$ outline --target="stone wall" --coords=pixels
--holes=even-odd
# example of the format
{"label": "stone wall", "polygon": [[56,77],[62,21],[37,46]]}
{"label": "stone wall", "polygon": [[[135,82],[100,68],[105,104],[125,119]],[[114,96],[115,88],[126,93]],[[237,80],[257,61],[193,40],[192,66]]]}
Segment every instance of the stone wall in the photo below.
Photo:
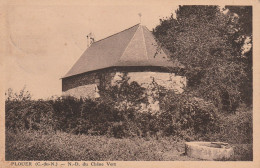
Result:
{"label": "stone wall", "polygon": [[[143,87],[147,88],[147,92],[149,104],[147,105],[143,104],[142,106],[142,110],[145,111],[155,112],[160,110],[159,101],[155,100],[153,96],[155,94],[150,88],[149,90],[149,86],[153,81],[155,82],[159,85],[164,87],[170,90],[174,90],[175,94],[179,94],[183,92],[187,82],[186,83],[186,78],[183,76],[177,76],[173,73],[161,72],[128,72],[129,82],[135,81],[136,82]],[[124,74],[120,72],[116,72],[111,82],[112,86],[113,85],[117,83],[116,81],[121,80],[120,76]]]}
{"label": "stone wall", "polygon": [[[68,95],[73,96],[78,98],[82,97],[86,97],[93,98],[99,97],[98,91],[98,87],[104,88],[109,85],[115,85],[117,80],[121,80],[121,77],[124,73],[118,69],[105,69],[99,71],[88,73],[81,74],[66,78],[62,79],[62,87],[63,95],[68,96]],[[147,71],[139,72],[136,71],[127,73],[130,78],[129,82],[135,81],[142,86],[146,87],[154,80],[158,84],[167,88],[174,90],[176,94],[182,93],[184,88],[186,85],[186,78],[182,76],[167,72],[155,72]]]}
{"label": "stone wall", "polygon": [[64,92],[63,91],[63,96],[72,96],[79,99],[80,98],[96,98],[100,97],[99,92],[98,94],[98,89],[97,84],[87,84],[89,85],[79,86],[75,88],[70,89]]}
{"label": "stone wall", "polygon": [[62,91],[65,92],[71,89],[73,89],[77,87],[87,85],[94,84],[99,85],[100,81],[99,81],[100,79],[99,74],[95,72],[93,73],[85,74],[81,74],[66,78],[62,79]]}
{"label": "stone wall", "polygon": [[[182,76],[176,76],[175,73],[159,72],[129,72],[128,75],[130,78],[129,82],[135,81],[140,85],[146,88],[148,87],[148,85],[154,81],[159,85],[171,90],[174,90],[175,92],[175,93],[179,94],[183,92],[186,85],[186,78]],[[121,72],[116,72],[111,82],[111,84],[115,84],[117,80],[118,80],[122,79],[119,77],[123,75],[122,74]]]}

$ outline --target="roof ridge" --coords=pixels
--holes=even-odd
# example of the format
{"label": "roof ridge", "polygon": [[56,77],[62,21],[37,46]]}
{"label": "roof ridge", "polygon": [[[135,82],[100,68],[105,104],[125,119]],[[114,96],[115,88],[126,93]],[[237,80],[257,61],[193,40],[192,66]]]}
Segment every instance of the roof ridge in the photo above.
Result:
{"label": "roof ridge", "polygon": [[142,29],[144,29],[142,25],[141,24],[142,35],[145,49],[145,54],[146,52],[147,61],[149,58],[148,57],[147,50],[146,41],[144,35],[144,30]]}
{"label": "roof ridge", "polygon": [[167,57],[167,59],[171,59],[169,57],[171,56],[167,55],[169,54],[164,51],[167,50],[167,49],[161,46],[160,46],[159,42],[160,41],[157,41],[155,37],[152,32],[153,31],[151,31],[145,26],[143,26],[144,30],[145,28],[147,32],[148,30],[149,34],[150,32],[156,42],[156,43],[158,47],[159,45],[161,50]]}
{"label": "roof ridge", "polygon": [[99,40],[94,42],[93,44],[101,41],[111,37],[120,33],[128,30],[138,25],[140,25],[140,23],[137,24],[129,28],[123,30],[111,35]]}
{"label": "roof ridge", "polygon": [[[125,53],[129,45],[135,36],[137,32],[140,27],[140,23],[139,22],[139,26],[134,33],[130,40],[126,46],[126,47],[123,52],[119,59],[119,62],[121,60],[122,56],[124,56]],[[137,25],[138,25],[138,24],[137,23]],[[135,24],[135,26],[136,26],[136,25]],[[134,27],[134,26],[133,25],[133,27]]]}
{"label": "roof ridge", "polygon": [[151,31],[144,25],[141,26],[146,29],[147,29],[147,31],[152,33],[152,31]]}

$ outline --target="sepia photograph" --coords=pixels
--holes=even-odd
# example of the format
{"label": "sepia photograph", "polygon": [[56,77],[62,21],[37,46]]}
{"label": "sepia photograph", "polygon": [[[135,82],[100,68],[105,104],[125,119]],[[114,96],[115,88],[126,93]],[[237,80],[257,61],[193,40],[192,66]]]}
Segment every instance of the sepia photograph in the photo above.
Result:
{"label": "sepia photograph", "polygon": [[211,4],[178,4],[171,1],[102,1],[80,1],[67,3],[59,1],[12,1],[6,5],[6,35],[8,51],[5,56],[4,105],[3,119],[4,123],[4,160],[12,167],[31,167],[50,166],[54,167],[97,166],[119,167],[116,161],[186,161],[211,161],[215,163],[244,161],[251,162],[255,160],[253,147],[254,143],[253,128],[253,67],[253,47],[255,36],[253,38],[253,5]]}

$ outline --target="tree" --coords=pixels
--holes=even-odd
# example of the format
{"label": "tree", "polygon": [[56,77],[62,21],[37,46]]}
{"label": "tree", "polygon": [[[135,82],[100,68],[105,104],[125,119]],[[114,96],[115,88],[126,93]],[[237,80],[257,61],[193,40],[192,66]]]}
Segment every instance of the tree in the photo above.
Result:
{"label": "tree", "polygon": [[160,20],[160,24],[153,31],[154,34],[163,47],[167,48],[171,53],[171,59],[177,59],[186,67],[186,74],[188,81],[188,87],[196,91],[196,96],[200,96],[207,100],[212,101],[219,109],[227,111],[234,111],[240,102],[244,101],[242,97],[243,85],[243,81],[247,78],[246,67],[249,64],[242,61],[243,56],[241,47],[243,46],[245,40],[241,40],[246,31],[249,35],[251,32],[241,28],[241,24],[242,20],[231,12],[224,12],[217,6],[179,6],[179,8],[176,12],[176,18],[174,18],[172,14],[170,17]]}
{"label": "tree", "polygon": [[[237,44],[237,50],[241,53],[239,59],[240,62],[244,63],[244,69],[247,75],[242,84],[241,83],[242,96],[248,105],[252,105],[253,86],[252,83],[253,76],[252,65],[252,45],[253,41],[252,34],[252,6],[226,6],[226,9],[230,12],[229,14],[236,17],[237,19],[237,26],[239,30],[236,35],[237,36],[233,36],[233,41],[235,41],[234,45],[235,44]],[[245,45],[248,48],[244,48]]]}

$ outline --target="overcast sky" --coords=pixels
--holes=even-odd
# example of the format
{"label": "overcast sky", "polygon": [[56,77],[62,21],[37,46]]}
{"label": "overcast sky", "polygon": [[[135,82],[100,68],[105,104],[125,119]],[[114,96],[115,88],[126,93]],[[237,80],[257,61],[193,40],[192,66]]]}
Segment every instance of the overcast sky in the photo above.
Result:
{"label": "overcast sky", "polygon": [[58,1],[50,3],[45,1],[28,1],[28,3],[10,3],[8,7],[7,23],[9,51],[6,61],[6,88],[12,88],[17,92],[25,86],[32,94],[34,98],[46,98],[55,95],[61,95],[61,82],[60,78],[68,71],[85,50],[87,46],[86,34],[93,32],[96,40],[101,39],[130,27],[140,22],[138,13],[142,13],[142,24],[146,25],[150,30],[160,23],[158,19],[169,16],[178,8],[175,4],[165,1],[151,1],[147,2],[131,1],[131,3],[124,1],[116,1],[112,5],[111,1],[78,1],[68,4],[64,2]]}

